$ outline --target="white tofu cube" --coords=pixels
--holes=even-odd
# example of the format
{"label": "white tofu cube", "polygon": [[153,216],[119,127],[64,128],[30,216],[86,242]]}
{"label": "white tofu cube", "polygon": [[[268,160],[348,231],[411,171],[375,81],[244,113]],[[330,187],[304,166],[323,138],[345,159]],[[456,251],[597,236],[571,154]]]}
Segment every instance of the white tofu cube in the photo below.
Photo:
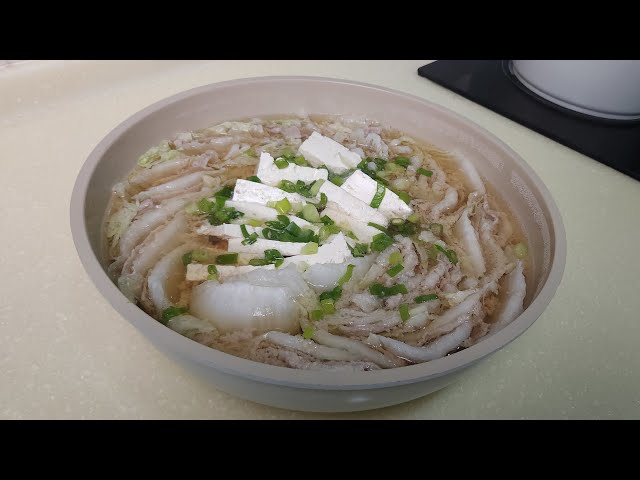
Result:
{"label": "white tofu cube", "polygon": [[[377,190],[378,183],[360,170],[356,170],[349,176],[340,188],[344,190],[368,205],[370,204]],[[377,210],[389,219],[396,218],[406,219],[413,211],[408,205],[393,192],[385,187],[385,193],[381,203]]]}
{"label": "white tofu cube", "polygon": [[304,156],[308,163],[315,167],[326,166],[331,172],[339,174],[356,167],[360,163],[361,159],[360,155],[347,149],[347,148],[330,138],[324,136],[314,131],[313,134],[302,143],[299,148],[298,153]]}
{"label": "white tofu cube", "polygon": [[300,180],[308,184],[320,179],[325,180],[328,178],[328,171],[324,169],[320,169],[298,165],[291,163],[284,169],[278,168],[274,163],[274,159],[268,152],[261,152],[260,160],[256,174],[265,185],[276,186],[283,180],[288,180],[295,183]]}

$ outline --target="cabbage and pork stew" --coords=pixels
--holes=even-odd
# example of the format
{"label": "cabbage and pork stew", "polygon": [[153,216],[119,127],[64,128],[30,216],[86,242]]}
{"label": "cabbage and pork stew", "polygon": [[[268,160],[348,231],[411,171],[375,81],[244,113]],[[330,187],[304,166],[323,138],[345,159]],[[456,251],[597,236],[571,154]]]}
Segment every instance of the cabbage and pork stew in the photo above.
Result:
{"label": "cabbage and pork stew", "polygon": [[144,153],[126,179],[115,186],[104,226],[110,274],[123,293],[149,314],[173,330],[206,346],[254,361],[291,368],[365,371],[430,361],[464,349],[508,324],[522,312],[526,290],[527,248],[515,220],[467,159],[459,158],[374,121],[353,117],[323,116],[298,117],[282,116],[229,122],[175,136]]}

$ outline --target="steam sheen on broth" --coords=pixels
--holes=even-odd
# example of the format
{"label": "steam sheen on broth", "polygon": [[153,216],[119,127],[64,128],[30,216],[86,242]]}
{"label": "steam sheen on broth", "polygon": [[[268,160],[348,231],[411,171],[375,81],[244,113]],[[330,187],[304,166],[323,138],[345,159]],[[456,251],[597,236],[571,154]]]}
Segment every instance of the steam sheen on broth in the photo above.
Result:
{"label": "steam sheen on broth", "polygon": [[255,361],[291,368],[367,371],[429,361],[466,348],[511,322],[522,312],[526,290],[527,250],[513,217],[484,182],[472,163],[366,118],[341,116],[281,116],[220,123],[212,127],[179,134],[144,153],[126,179],[114,186],[104,228],[110,275],[127,297],[169,328],[204,345]]}

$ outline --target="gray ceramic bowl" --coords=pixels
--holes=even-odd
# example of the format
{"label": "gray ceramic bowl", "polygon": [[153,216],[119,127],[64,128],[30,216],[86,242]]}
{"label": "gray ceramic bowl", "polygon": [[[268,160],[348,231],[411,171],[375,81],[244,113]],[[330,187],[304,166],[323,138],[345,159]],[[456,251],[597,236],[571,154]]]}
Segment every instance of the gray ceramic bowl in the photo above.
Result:
{"label": "gray ceramic bowl", "polygon": [[[335,412],[365,410],[398,404],[429,394],[453,382],[462,371],[508,344],[530,327],[548,305],[560,282],[565,265],[566,239],[560,214],[546,187],[532,170],[514,151],[483,129],[446,109],[416,97],[376,86],[341,80],[311,77],[266,77],[236,80],[196,88],[155,103],[126,120],[105,137],[86,160],[75,183],[70,209],[72,234],[80,258],[93,283],[115,309],[160,349],[180,362],[189,370],[206,378],[220,389],[239,397],[268,405],[297,410]],[[487,182],[506,199],[523,226],[532,260],[524,312],[506,328],[463,351],[431,362],[388,370],[352,373],[304,371],[266,365],[239,358],[211,349],[178,334],[158,322],[127,300],[107,276],[102,251],[101,225],[112,186],[130,171],[139,155],[155,144],[179,131],[186,131],[237,118],[288,113],[363,114],[470,159]]]}

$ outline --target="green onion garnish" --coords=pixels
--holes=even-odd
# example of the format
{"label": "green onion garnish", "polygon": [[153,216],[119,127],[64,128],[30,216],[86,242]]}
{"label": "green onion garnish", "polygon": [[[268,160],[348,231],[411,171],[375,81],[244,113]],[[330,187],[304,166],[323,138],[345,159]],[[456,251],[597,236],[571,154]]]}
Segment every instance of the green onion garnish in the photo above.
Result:
{"label": "green onion garnish", "polygon": [[331,299],[335,302],[339,299],[342,293],[342,288],[341,286],[337,286],[332,289],[332,290],[325,292],[321,293],[319,297],[320,302],[321,302],[326,299]]}
{"label": "green onion garnish", "polygon": [[285,158],[281,157],[279,158],[274,159],[274,163],[279,169],[283,169],[288,167],[289,165],[289,163]]}
{"label": "green onion garnish", "polygon": [[338,280],[337,285],[341,287],[351,279],[353,271],[356,265],[350,264],[347,267],[345,274]]}
{"label": "green onion garnish", "polygon": [[416,233],[416,227],[413,223],[399,219],[393,219],[391,224],[388,229],[389,235],[394,235],[399,234],[404,236],[408,236],[412,235]]}
{"label": "green onion garnish", "polygon": [[[318,310],[314,310],[310,312],[309,316],[311,321],[316,321],[320,320],[324,317],[324,313],[323,310],[319,309]],[[305,338],[311,338],[309,337],[314,333],[312,332],[310,336]]]}
{"label": "green onion garnish", "polygon": [[335,313],[336,309],[335,308],[335,304],[333,299],[325,299],[320,302],[322,310],[324,314],[330,314]]}
{"label": "green onion garnish", "polygon": [[389,257],[388,262],[389,260],[389,265],[396,265],[402,263],[403,259],[403,257],[401,253],[397,251],[390,254]]}
{"label": "green onion garnish", "polygon": [[356,245],[351,249],[353,257],[363,257],[367,254],[369,250],[369,246],[366,244],[360,243],[356,243]]}
{"label": "green onion garnish", "polygon": [[301,254],[304,255],[316,254],[318,251],[318,244],[314,242],[310,242],[306,244],[301,248]]}
{"label": "green onion garnish", "polygon": [[255,176],[246,177],[248,178],[245,180],[251,181],[257,183],[262,183],[259,177]]}
{"label": "green onion garnish", "polygon": [[406,204],[409,204],[411,200],[411,199],[407,192],[402,191],[397,193],[398,197],[403,200]]}
{"label": "green onion garnish", "polygon": [[329,216],[325,215],[323,215],[320,219],[321,222],[325,225],[332,225],[335,223]]}
{"label": "green onion garnish", "polygon": [[238,260],[238,253],[232,253],[228,254],[225,254],[217,256],[215,260],[215,263],[219,265],[223,265],[236,264]]}
{"label": "green onion garnish", "polygon": [[439,298],[437,294],[425,294],[427,295],[422,295],[417,297],[414,299],[415,303],[423,303],[429,301],[437,300]]}
{"label": "green onion garnish", "polygon": [[394,218],[389,222],[393,225],[400,225],[404,223],[404,220],[401,218]]}
{"label": "green onion garnish", "polygon": [[381,233],[374,236],[371,243],[371,250],[381,252],[391,245],[392,245],[394,241],[392,237],[389,236],[384,233]]}
{"label": "green onion garnish", "polygon": [[406,157],[402,156],[399,156],[394,159],[394,163],[403,167],[408,167],[410,163],[410,159]]}
{"label": "green onion garnish", "polygon": [[256,266],[263,266],[268,265],[271,263],[265,259],[262,259],[256,258],[254,259],[250,259],[249,261],[249,265]]}
{"label": "green onion garnish", "polygon": [[391,277],[394,277],[404,269],[404,266],[401,264],[397,264],[388,269],[386,273]]}
{"label": "green onion garnish", "polygon": [[368,226],[370,226],[379,230],[386,233],[386,227],[383,226],[379,224],[372,222],[368,222]]}
{"label": "green onion garnish", "polygon": [[241,225],[240,228],[243,235],[244,239],[241,243],[244,245],[250,245],[254,243],[258,240],[258,234],[254,232],[254,233],[249,234],[247,230],[246,225]]}
{"label": "green onion garnish", "polygon": [[186,252],[182,257],[182,261],[185,266],[191,263],[192,263],[192,252]]}
{"label": "green onion garnish", "polygon": [[370,206],[374,208],[379,208],[380,205],[384,197],[386,191],[386,187],[380,183],[377,183],[377,188],[373,198],[370,203]]}
{"label": "green onion garnish", "polygon": [[344,233],[346,234],[345,235],[350,238],[357,241],[360,239],[355,235],[356,234],[352,231],[348,231]]}
{"label": "green onion garnish", "polygon": [[410,318],[409,309],[408,305],[407,304],[404,304],[400,305],[399,310],[400,316],[402,321],[405,322]]}
{"label": "green onion garnish", "polygon": [[330,179],[330,180],[332,183],[338,186],[341,186],[345,181],[345,179],[340,176],[335,176]]}
{"label": "green onion garnish", "polygon": [[262,223],[260,220],[254,219],[250,219],[246,221],[250,226],[255,227],[253,228],[258,227],[262,225]]}
{"label": "green onion garnish", "polygon": [[302,215],[303,219],[313,223],[317,223],[321,221],[320,216],[315,206],[311,204],[308,204],[303,207],[302,211]]}
{"label": "green onion garnish", "polygon": [[418,168],[417,171],[418,174],[423,175],[429,177],[431,177],[433,173],[432,171],[422,168]]}
{"label": "green onion garnish", "polygon": [[287,159],[288,158],[292,158],[295,156],[295,152],[294,151],[291,147],[287,146],[282,151],[279,156]]}
{"label": "green onion garnish", "polygon": [[211,253],[204,250],[195,250],[191,252],[191,255],[192,261],[199,263],[210,263],[214,261],[214,257]]}
{"label": "green onion garnish", "polygon": [[528,249],[526,244],[521,242],[514,246],[514,253],[518,259],[522,259],[526,257],[528,253]]}
{"label": "green onion garnish", "polygon": [[320,194],[320,203],[319,201],[318,206],[319,208],[323,208],[326,206],[328,199],[327,195],[323,192],[321,193]]}
{"label": "green onion garnish", "polygon": [[408,221],[412,223],[417,223],[419,219],[419,217],[418,213],[414,212],[407,218]]}
{"label": "green onion garnish", "polygon": [[208,265],[207,270],[209,275],[208,276],[208,280],[218,280],[218,271],[216,266],[214,265]]}
{"label": "green onion garnish", "polygon": [[313,337],[314,331],[313,327],[309,326],[307,327],[305,327],[303,331],[303,338],[305,339],[309,339]]}
{"label": "green onion garnish", "polygon": [[307,164],[306,160],[303,155],[298,155],[293,158],[293,162],[297,165],[302,166],[306,166]]}
{"label": "green onion garnish", "polygon": [[[385,171],[392,172],[397,172],[405,170],[401,167],[402,166],[390,162],[385,165]],[[381,174],[379,171],[378,176],[382,175]]]}
{"label": "green onion garnish", "polygon": [[315,197],[318,194],[321,187],[325,180],[321,179],[315,181],[311,187],[309,191],[311,195]]}
{"label": "green onion garnish", "polygon": [[243,153],[248,156],[251,157],[257,157],[257,153],[252,149],[250,148],[243,152]]}
{"label": "green onion garnish", "polygon": [[283,180],[278,184],[278,188],[279,188],[289,193],[295,193],[296,191],[296,184],[295,184],[291,181],[287,180]]}
{"label": "green onion garnish", "polygon": [[408,293],[406,286],[402,284],[397,284],[391,287],[386,287],[379,283],[375,283],[371,285],[370,284],[369,289],[370,293],[379,297],[385,297],[392,296],[398,294],[404,294]]}
{"label": "green onion garnish", "polygon": [[281,214],[286,214],[292,209],[291,204],[287,198],[284,198],[281,200],[275,203],[275,209]]}
{"label": "green onion garnish", "polygon": [[171,318],[181,315],[187,312],[187,308],[181,307],[172,306],[162,311],[161,319],[162,317],[162,323],[166,324]]}
{"label": "green onion garnish", "polygon": [[457,255],[453,250],[448,250],[438,244],[434,244],[434,247],[445,255],[448,259],[453,265],[457,264],[458,260]]}

